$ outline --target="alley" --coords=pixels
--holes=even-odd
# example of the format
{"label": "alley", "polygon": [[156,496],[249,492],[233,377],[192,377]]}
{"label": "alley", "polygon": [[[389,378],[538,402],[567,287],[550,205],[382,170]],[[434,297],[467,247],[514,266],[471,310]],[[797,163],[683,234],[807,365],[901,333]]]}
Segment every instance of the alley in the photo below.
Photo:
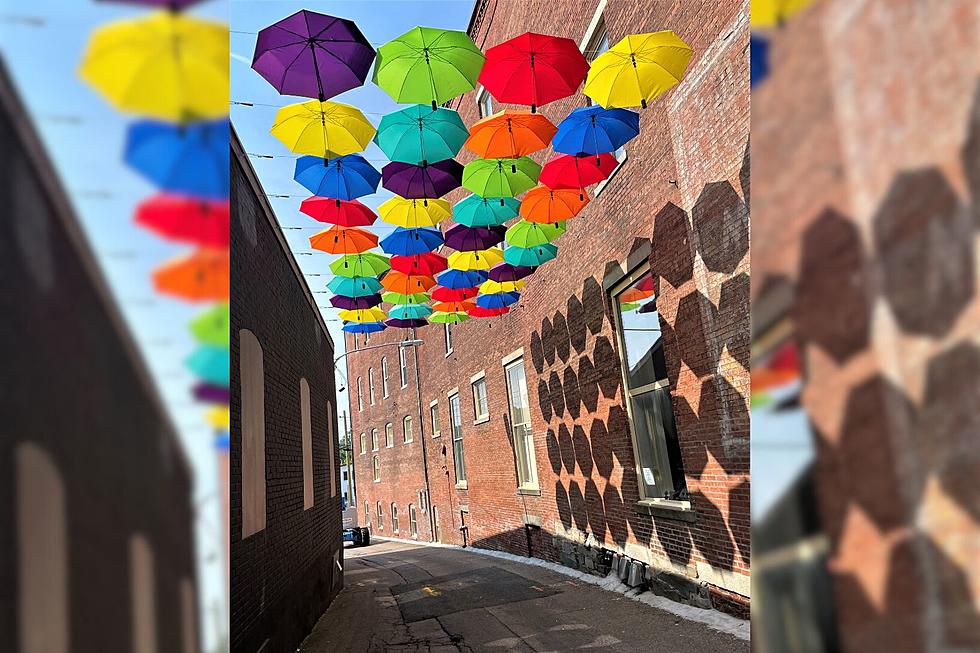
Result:
{"label": "alley", "polygon": [[338,595],[299,650],[305,653],[325,653],[335,651],[412,653],[416,652],[547,651],[595,650],[610,651],[696,651],[700,653],[749,651],[749,642],[546,569],[456,549],[417,546],[396,542],[377,542],[367,547],[346,550],[345,589]]}

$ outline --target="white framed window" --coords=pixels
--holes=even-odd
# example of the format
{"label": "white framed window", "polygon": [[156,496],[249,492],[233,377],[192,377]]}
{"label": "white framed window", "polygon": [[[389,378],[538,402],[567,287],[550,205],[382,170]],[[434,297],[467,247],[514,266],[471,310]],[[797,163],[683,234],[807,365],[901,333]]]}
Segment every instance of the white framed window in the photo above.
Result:
{"label": "white framed window", "polygon": [[362,412],[364,407],[363,400],[363,387],[362,378],[358,376],[357,383],[357,397],[358,411]]}
{"label": "white framed window", "polygon": [[382,385],[383,397],[388,398],[390,394],[389,385],[388,365],[386,357],[382,357],[381,363],[382,377]]}
{"label": "white framed window", "polygon": [[394,433],[393,424],[390,422],[385,425],[385,444],[386,448],[391,448],[394,444]]}
{"label": "white framed window", "polygon": [[447,356],[453,352],[452,325],[447,322],[444,326],[444,332],[445,352]]}
{"label": "white framed window", "polygon": [[379,447],[378,430],[374,427],[371,431],[372,451],[378,451]]}
{"label": "white framed window", "polygon": [[419,508],[422,513],[426,513],[427,507],[426,494],[424,490],[418,490],[418,504]]}
{"label": "white framed window", "polygon": [[441,436],[439,411],[438,400],[434,400],[429,407],[431,429],[433,438],[439,437]]}
{"label": "white framed window", "polygon": [[414,438],[413,427],[413,421],[411,416],[405,416],[403,419],[403,443],[409,443],[413,442]]}
{"label": "white framed window", "polygon": [[407,387],[407,347],[401,346],[399,349],[399,361],[400,383],[401,388]]}
{"label": "white framed window", "polygon": [[475,419],[473,423],[481,423],[489,420],[489,412],[487,394],[485,375],[481,373],[471,380],[471,387]]}
{"label": "white framed window", "polygon": [[364,514],[365,518],[366,526],[371,526],[371,516],[370,505],[368,501],[364,501]]}
{"label": "white framed window", "polygon": [[414,505],[410,503],[408,508],[410,521],[410,531],[411,537],[417,539],[418,535],[417,513]]}
{"label": "white framed window", "polygon": [[369,399],[370,405],[375,405],[375,384],[374,377],[373,368],[369,368],[368,373]]}
{"label": "white framed window", "polygon": [[376,504],[376,509],[377,525],[379,530],[383,530],[383,510],[382,505],[379,500]]}
{"label": "white framed window", "polygon": [[380,459],[376,454],[373,458],[373,482],[380,482],[381,478]]}
{"label": "white framed window", "polygon": [[504,369],[506,380],[510,419],[514,444],[517,476],[520,490],[539,490],[536,469],[536,458],[530,419],[530,410],[523,357],[507,364]]}
{"label": "white framed window", "polygon": [[456,393],[449,396],[449,406],[451,423],[454,465],[457,487],[463,488],[467,488],[467,481],[465,468],[463,435],[459,393]]}
{"label": "white framed window", "polygon": [[368,345],[370,343],[371,335],[369,332],[364,334],[364,345]]}
{"label": "white framed window", "polygon": [[395,533],[399,533],[398,512],[397,506],[394,502],[390,506],[391,517],[392,531]]}
{"label": "white framed window", "polygon": [[478,92],[476,99],[480,118],[490,117],[493,113],[493,100],[491,95],[485,88],[481,87]]}
{"label": "white framed window", "polygon": [[367,443],[366,433],[362,432],[359,437],[360,449],[360,454],[362,455],[366,453]]}

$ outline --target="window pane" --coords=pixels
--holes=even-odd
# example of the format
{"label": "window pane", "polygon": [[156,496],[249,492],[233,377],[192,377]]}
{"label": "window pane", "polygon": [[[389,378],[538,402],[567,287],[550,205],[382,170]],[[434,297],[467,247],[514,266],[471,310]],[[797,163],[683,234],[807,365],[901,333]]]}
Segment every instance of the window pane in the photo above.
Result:
{"label": "window pane", "polygon": [[394,431],[392,423],[388,423],[385,427],[385,443],[386,447],[392,447],[394,442]]}
{"label": "window pane", "polygon": [[464,454],[462,435],[462,426],[459,396],[454,394],[449,400],[453,445],[455,470],[457,482],[466,482]]}
{"label": "window pane", "polygon": [[477,418],[488,416],[488,407],[485,380],[482,379],[475,382],[472,387],[473,389],[474,413]]}
{"label": "window pane", "polygon": [[523,359],[509,366],[505,371],[508,391],[508,398],[517,465],[517,474],[520,485],[537,486],[536,463],[530,420],[529,405]]}
{"label": "window pane", "polygon": [[404,442],[408,443],[413,441],[414,437],[413,430],[412,418],[408,416],[403,419],[403,436]]}
{"label": "window pane", "polygon": [[528,395],[523,361],[519,364],[513,365],[506,370],[509,400],[511,412],[511,418],[514,425],[527,424],[530,422],[530,417]]}
{"label": "window pane", "polygon": [[640,482],[643,487],[645,498],[673,498],[674,493],[685,486],[671,404],[669,389],[664,387],[631,398],[631,408],[640,462]]}
{"label": "window pane", "polygon": [[662,349],[660,320],[656,308],[652,275],[648,271],[627,289],[617,295],[615,305],[619,313],[622,332],[622,344],[627,366],[627,381],[630,389],[635,389],[667,379],[666,366]]}
{"label": "window pane", "polygon": [[433,435],[440,434],[440,427],[439,412],[438,405],[430,406],[430,414],[431,424]]}

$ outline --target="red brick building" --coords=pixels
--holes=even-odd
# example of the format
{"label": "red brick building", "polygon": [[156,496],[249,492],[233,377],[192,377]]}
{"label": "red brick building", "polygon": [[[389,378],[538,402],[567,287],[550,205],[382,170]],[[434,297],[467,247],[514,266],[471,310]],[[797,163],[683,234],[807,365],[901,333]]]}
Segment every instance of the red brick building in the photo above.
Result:
{"label": "red brick building", "polygon": [[[671,28],[695,50],[684,81],[641,112],[641,134],[618,153],[621,165],[558,241],[560,255],[530,277],[519,303],[503,318],[470,321],[448,329],[433,324],[418,331],[423,346],[400,349],[394,343],[410,334],[400,329],[346,340],[347,360],[359,512],[377,535],[476,546],[538,557],[601,573],[614,554],[636,561],[654,591],[688,603],[747,614],[749,599],[749,110],[748,2],[670,2],[614,1],[509,3],[490,0],[477,2],[468,32],[484,48],[530,30],[572,38],[590,58],[627,34]],[[467,124],[504,107],[478,89],[452,103]],[[543,113],[556,123],[587,99],[580,94],[544,107]],[[655,287],[657,296],[640,307],[630,303],[631,288]]]}

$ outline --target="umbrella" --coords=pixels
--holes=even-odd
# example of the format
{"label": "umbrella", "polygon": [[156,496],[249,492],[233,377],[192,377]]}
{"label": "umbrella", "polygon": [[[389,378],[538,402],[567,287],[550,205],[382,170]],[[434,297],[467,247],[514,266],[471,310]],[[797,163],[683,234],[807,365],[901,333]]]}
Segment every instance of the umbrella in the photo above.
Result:
{"label": "umbrella", "polygon": [[365,309],[377,306],[382,303],[382,296],[379,294],[373,294],[360,297],[346,297],[342,295],[335,295],[329,298],[329,300],[332,306],[339,309],[350,310]]}
{"label": "umbrella", "polygon": [[433,308],[436,312],[447,313],[452,313],[465,312],[476,306],[473,301],[450,301],[448,302],[441,302],[434,305]]}
{"label": "umbrella", "polygon": [[359,254],[378,246],[378,237],[370,231],[354,227],[349,228],[337,226],[333,226],[328,229],[318,232],[308,239],[312,248],[332,254]]}
{"label": "umbrella", "polygon": [[415,304],[413,305],[402,305],[396,306],[389,311],[389,317],[396,319],[408,320],[411,319],[423,319],[429,316],[433,311],[432,307],[424,304]]}
{"label": "umbrella", "polygon": [[524,248],[542,245],[549,243],[564,233],[566,228],[564,222],[552,223],[538,223],[521,220],[506,230],[506,237],[508,244]]}
{"label": "umbrella", "polygon": [[431,292],[431,298],[436,301],[441,302],[456,302],[469,300],[475,298],[480,290],[476,287],[454,289],[441,286],[435,286]]}
{"label": "umbrella", "polygon": [[381,174],[360,155],[353,154],[330,159],[308,156],[298,158],[295,167],[294,179],[315,195],[340,200],[351,200],[375,193],[381,178]]}
{"label": "umbrella", "polygon": [[341,319],[348,322],[357,322],[359,323],[383,321],[386,317],[385,312],[376,306],[371,308],[363,309],[343,310],[339,311],[338,316]]}
{"label": "umbrella", "polygon": [[813,0],[752,0],[750,23],[752,27],[771,27],[782,26],[787,19],[813,2]]}
{"label": "umbrella", "polygon": [[596,155],[617,150],[639,134],[639,114],[630,110],[619,108],[606,109],[598,105],[576,108],[560,123],[553,140],[553,148],[557,152],[575,155],[584,154]]}
{"label": "umbrella", "polygon": [[195,317],[190,324],[190,331],[200,343],[220,347],[229,347],[230,317],[229,305],[225,303],[220,303]]}
{"label": "umbrella", "polygon": [[446,257],[432,252],[428,252],[418,254],[402,256],[392,256],[390,262],[392,269],[408,274],[421,274],[433,276],[446,269],[448,265]]}
{"label": "umbrella", "polygon": [[217,249],[201,248],[189,254],[182,255],[163,264],[153,271],[152,278],[155,289],[161,293],[190,301],[227,301],[229,297],[230,284],[229,280],[230,268],[229,254],[227,249]]}
{"label": "umbrella", "polygon": [[434,109],[427,105],[414,105],[382,117],[375,139],[376,143],[391,161],[413,164],[424,164],[453,158],[458,153],[469,133],[457,112],[446,108]]}
{"label": "umbrella", "polygon": [[422,166],[393,161],[382,168],[383,187],[403,198],[409,199],[438,198],[459,187],[464,167],[453,159],[442,161]]}
{"label": "umbrella", "polygon": [[429,321],[433,323],[456,324],[466,321],[469,317],[466,313],[460,312],[447,313],[445,312],[435,312],[429,317]]}
{"label": "umbrella", "polygon": [[535,267],[553,259],[557,254],[557,246],[549,243],[528,248],[516,247],[518,246],[508,247],[504,252],[504,260],[514,266]]}
{"label": "umbrella", "polygon": [[502,225],[510,219],[517,217],[520,206],[520,201],[512,197],[490,198],[485,198],[478,195],[470,195],[453,206],[453,217],[456,222],[471,227],[486,227]]}
{"label": "umbrella", "polygon": [[467,164],[463,171],[462,185],[472,192],[482,197],[514,197],[535,186],[541,171],[541,166],[527,156],[518,158],[476,159]]}
{"label": "umbrella", "polygon": [[468,315],[473,318],[484,318],[495,317],[509,313],[510,307],[496,308],[487,308],[476,306],[468,311]]}
{"label": "umbrella", "polygon": [[385,321],[385,325],[395,328],[418,328],[429,325],[427,319],[403,319],[391,318]]}
{"label": "umbrella", "polygon": [[192,388],[192,395],[196,400],[207,403],[220,404],[228,404],[230,401],[230,391],[227,385],[215,384],[202,381],[195,384]]}
{"label": "umbrella", "polygon": [[487,280],[488,276],[485,271],[479,270],[464,271],[451,268],[436,276],[436,279],[439,285],[447,288],[454,289],[473,288],[478,286],[482,283]]}
{"label": "umbrella", "polygon": [[381,282],[375,276],[350,278],[338,276],[330,280],[327,284],[328,291],[329,290],[337,295],[353,298],[359,298],[371,296],[380,292],[382,288]]}
{"label": "umbrella", "polygon": [[391,292],[402,294],[411,294],[424,293],[437,283],[433,277],[425,275],[407,274],[401,272],[393,271],[384,276],[381,282],[384,288]]}
{"label": "umbrella", "polygon": [[618,165],[618,161],[610,154],[604,153],[596,156],[581,156],[562,155],[552,159],[547,162],[541,172],[540,179],[541,184],[553,190],[562,189],[580,190],[590,185],[598,183],[606,179]]}
{"label": "umbrella", "polygon": [[589,65],[575,42],[569,39],[528,32],[490,48],[486,53],[486,62],[478,80],[499,102],[530,105],[533,113],[537,107],[574,94],[589,70]]}
{"label": "umbrella", "polygon": [[503,261],[503,252],[498,248],[491,248],[486,250],[474,251],[461,251],[451,254],[448,259],[449,267],[454,269],[466,271],[483,270],[488,270],[494,265]]}
{"label": "umbrella", "polygon": [[217,385],[228,386],[230,379],[230,350],[226,347],[216,347],[208,345],[201,345],[183,362],[194,375],[206,382]]}
{"label": "umbrella", "polygon": [[171,122],[183,122],[227,116],[229,99],[229,51],[228,28],[226,24],[176,13],[160,11],[137,18],[114,21],[96,29],[88,42],[79,71],[81,78],[99,91],[117,110]]}
{"label": "umbrella", "polygon": [[506,109],[491,116],[479,120],[471,127],[469,137],[463,145],[482,158],[514,158],[527,155],[548,147],[557,129],[544,115],[521,110]]}
{"label": "umbrella", "polygon": [[485,294],[480,294],[476,299],[476,305],[481,308],[492,309],[504,308],[509,306],[518,302],[520,298],[520,294],[516,292],[503,292],[505,293]]}
{"label": "umbrella", "polygon": [[489,272],[489,279],[499,282],[517,281],[531,275],[534,271],[534,267],[515,266],[505,262],[496,265],[491,268]]}
{"label": "umbrella", "polygon": [[503,226],[487,227],[470,227],[460,224],[455,224],[444,233],[446,246],[459,251],[471,251],[484,250],[503,242],[506,230]]}
{"label": "umbrella", "polygon": [[141,203],[136,210],[135,223],[166,239],[208,247],[225,248],[229,247],[229,230],[230,224],[229,205],[228,201],[213,201],[194,199],[181,196],[157,195]]}
{"label": "umbrella", "polygon": [[429,295],[425,292],[419,292],[408,294],[393,292],[385,292],[381,295],[384,302],[395,305],[405,305],[426,304],[430,299]]}
{"label": "umbrella", "polygon": [[128,128],[123,158],[126,163],[163,191],[214,200],[226,200],[229,196],[229,123],[227,119],[194,123],[190,125],[175,125],[147,120],[135,122]]}
{"label": "umbrella", "polygon": [[360,110],[353,106],[337,102],[312,100],[284,106],[278,110],[270,133],[278,139],[292,152],[322,157],[335,157],[364,151],[377,131]]}
{"label": "umbrella", "polygon": [[332,198],[313,196],[302,201],[299,211],[321,222],[346,227],[355,227],[370,226],[376,221],[377,217],[371,209],[356,200],[343,200]]}
{"label": "umbrella", "polygon": [[680,82],[692,54],[692,49],[672,31],[666,30],[660,32],[629,35],[593,60],[583,90],[584,94],[604,107],[646,107],[653,99]]}
{"label": "umbrella", "polygon": [[375,333],[385,330],[386,326],[384,322],[368,322],[364,323],[348,323],[341,328],[345,332],[358,334],[363,333]]}
{"label": "umbrella", "polygon": [[438,105],[475,88],[485,57],[465,32],[423,27],[416,27],[378,48],[378,58],[372,80],[398,103],[417,103],[430,104],[434,110]]}
{"label": "umbrella", "polygon": [[408,199],[396,196],[387,200],[378,207],[378,211],[384,221],[397,226],[411,228],[432,227],[451,215],[450,205],[448,201],[440,199]]}
{"label": "umbrella", "polygon": [[397,227],[392,233],[380,241],[382,249],[389,254],[404,256],[426,253],[435,250],[443,244],[443,235],[438,229],[424,228],[409,228]]}
{"label": "umbrella", "polygon": [[480,294],[496,294],[503,293],[518,292],[524,288],[525,282],[521,281],[507,282],[499,282],[492,280],[488,280],[479,287]]}
{"label": "umbrella", "polygon": [[552,189],[545,186],[537,186],[531,190],[522,198],[520,206],[520,214],[525,221],[543,223],[557,223],[576,216],[589,201],[583,188],[563,189]]}
{"label": "umbrella", "polygon": [[323,100],[363,85],[376,53],[359,29],[352,21],[305,10],[301,10],[259,31],[251,66],[282,95],[295,95]]}
{"label": "umbrella", "polygon": [[366,253],[345,255],[332,262],[329,267],[335,275],[348,278],[377,276],[386,272],[390,269],[388,257],[374,253],[368,252]]}
{"label": "umbrella", "polygon": [[636,287],[633,287],[620,294],[618,297],[619,301],[624,302],[638,302],[653,296],[655,293],[653,289],[644,289]]}
{"label": "umbrella", "polygon": [[213,429],[221,431],[228,431],[230,428],[230,406],[216,406],[210,409],[206,414],[206,419],[208,423]]}

